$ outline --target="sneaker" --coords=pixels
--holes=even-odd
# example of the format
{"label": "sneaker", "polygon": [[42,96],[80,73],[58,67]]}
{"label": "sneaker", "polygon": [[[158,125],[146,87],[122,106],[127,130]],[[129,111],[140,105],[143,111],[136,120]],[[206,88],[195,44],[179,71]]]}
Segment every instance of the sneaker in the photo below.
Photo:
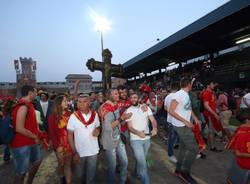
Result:
{"label": "sneaker", "polygon": [[205,154],[201,152],[202,153],[199,153],[196,157],[196,159],[202,158],[200,159],[206,159],[206,154]]}
{"label": "sneaker", "polygon": [[199,158],[203,159],[206,159],[206,154],[205,154],[201,152],[200,155],[202,156]]}
{"label": "sneaker", "polygon": [[173,155],[169,157],[169,160],[174,163],[177,163],[177,160],[175,156]]}
{"label": "sneaker", "polygon": [[201,158],[201,154],[199,154],[201,153],[197,154],[196,159],[197,159]]}

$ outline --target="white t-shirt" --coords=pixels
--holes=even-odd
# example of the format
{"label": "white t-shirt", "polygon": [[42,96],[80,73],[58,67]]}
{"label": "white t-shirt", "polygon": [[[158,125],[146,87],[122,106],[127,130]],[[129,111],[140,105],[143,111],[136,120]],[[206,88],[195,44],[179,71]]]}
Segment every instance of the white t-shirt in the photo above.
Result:
{"label": "white t-shirt", "polygon": [[[141,107],[140,105],[136,106],[131,105],[127,110],[126,113],[130,113],[131,111],[132,115],[131,118],[126,121],[131,121],[133,128],[139,131],[144,131],[144,133],[149,133],[149,128],[148,124],[149,120],[149,116],[153,115],[152,111],[148,106],[147,111],[144,112]],[[146,136],[145,138],[142,138],[137,135],[136,135],[131,132],[130,133],[130,140],[145,140],[150,139],[150,136]]]}
{"label": "white t-shirt", "polygon": [[44,116],[46,116],[48,108],[48,101],[44,102],[42,101],[40,101],[40,105],[41,105]]}
{"label": "white t-shirt", "polygon": [[[192,113],[191,101],[187,92],[181,89],[182,90],[177,91],[173,96],[172,100],[176,100],[178,103],[178,104],[175,111],[176,113],[186,120],[189,121],[191,120],[191,111]],[[174,126],[178,127],[182,127],[186,125],[182,122],[173,117],[171,122]]]}
{"label": "white t-shirt", "polygon": [[[86,127],[85,126],[74,114],[71,115],[68,122],[67,126],[67,130],[74,132],[74,139],[76,150],[80,157],[91,156],[98,154],[99,152],[98,138],[93,136],[92,134],[95,128],[99,127],[100,125],[98,114],[96,112],[96,115],[93,123],[92,123]],[[83,113],[82,114],[86,122],[87,121],[88,121],[91,116],[91,112],[90,111],[87,115]]]}
{"label": "white t-shirt", "polygon": [[[172,100],[175,93],[171,93],[165,97],[164,103],[164,107],[165,107],[169,110],[171,103]],[[168,113],[167,118],[167,122],[171,123],[173,117],[172,116],[170,113]]]}
{"label": "white t-shirt", "polygon": [[248,94],[244,95],[241,101],[240,108],[248,108],[246,104],[245,104],[243,100],[244,98],[249,105],[250,103],[250,93],[246,93]]}

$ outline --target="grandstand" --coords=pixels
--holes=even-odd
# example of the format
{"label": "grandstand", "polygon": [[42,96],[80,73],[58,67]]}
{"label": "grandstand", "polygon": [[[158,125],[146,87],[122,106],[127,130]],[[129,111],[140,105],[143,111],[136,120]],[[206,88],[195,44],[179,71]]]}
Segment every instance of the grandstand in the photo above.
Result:
{"label": "grandstand", "polygon": [[250,11],[250,0],[238,0],[236,1],[230,1],[208,14],[157,44],[131,59],[123,64],[124,70],[124,77],[128,79],[129,83],[135,82],[140,83],[146,80],[149,81],[157,81],[170,82],[169,79],[176,79],[177,80],[184,76],[195,77],[201,82],[208,78],[214,78],[228,88],[239,87],[243,88],[250,87],[250,23],[249,19]]}

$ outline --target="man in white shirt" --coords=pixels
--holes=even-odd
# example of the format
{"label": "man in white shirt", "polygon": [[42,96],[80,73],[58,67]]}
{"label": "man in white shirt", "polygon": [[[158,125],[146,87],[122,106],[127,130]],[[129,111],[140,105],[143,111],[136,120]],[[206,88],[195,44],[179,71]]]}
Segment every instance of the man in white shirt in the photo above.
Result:
{"label": "man in white shirt", "polygon": [[68,140],[70,145],[73,152],[73,159],[76,163],[76,171],[77,177],[81,177],[81,182],[88,184],[92,184],[95,183],[95,178],[97,158],[97,154],[99,153],[98,136],[100,132],[100,124],[98,114],[94,111],[90,109],[90,100],[88,95],[79,95],[77,102],[78,111],[74,112],[70,117],[67,125],[68,135]]}
{"label": "man in white shirt", "polygon": [[178,83],[180,82],[173,82],[171,85],[171,93],[168,95],[166,97],[164,101],[164,110],[168,112],[167,117],[167,122],[169,125],[168,145],[168,152],[169,160],[173,162],[173,163],[177,163],[177,160],[174,154],[173,148],[174,146],[178,141],[178,137],[177,133],[174,129],[172,123],[172,118],[173,118],[169,112],[170,105],[174,95],[179,89],[180,84]]}
{"label": "man in white shirt", "polygon": [[198,153],[198,147],[194,135],[192,131],[193,123],[191,123],[191,116],[195,123],[199,123],[199,121],[192,111],[191,105],[191,101],[189,97],[189,92],[192,88],[191,81],[187,78],[182,79],[180,84],[182,89],[178,91],[174,94],[169,110],[169,112],[172,116],[172,123],[179,137],[180,142],[175,174],[182,180],[187,183],[197,183],[190,174],[191,167]]}
{"label": "man in white shirt", "polygon": [[[42,113],[46,115],[47,114],[48,106],[48,100],[43,100],[45,101],[41,100],[44,98],[42,97],[41,98],[40,104],[42,109]],[[40,96],[45,96],[46,95],[42,95]]]}
{"label": "man in white shirt", "polygon": [[249,92],[243,96],[241,101],[240,108],[250,108],[250,92]]}
{"label": "man in white shirt", "polygon": [[41,123],[39,125],[39,129],[43,131],[47,131],[48,118],[51,112],[52,104],[49,99],[49,94],[47,92],[43,91],[40,94],[40,100],[35,103],[35,109],[40,112]]}
{"label": "man in white shirt", "polygon": [[[147,166],[146,159],[150,145],[150,136],[155,136],[157,133],[157,123],[150,108],[148,106],[147,111],[143,111],[139,104],[139,98],[137,94],[132,94],[131,96],[131,100],[132,106],[127,109],[126,113],[132,113],[132,116],[127,120],[129,131],[130,129],[130,140],[133,151],[136,161],[137,171],[140,177],[141,181],[142,184],[149,184],[150,182],[147,170]],[[148,123],[150,119],[150,121],[152,125],[153,129],[150,133]]]}

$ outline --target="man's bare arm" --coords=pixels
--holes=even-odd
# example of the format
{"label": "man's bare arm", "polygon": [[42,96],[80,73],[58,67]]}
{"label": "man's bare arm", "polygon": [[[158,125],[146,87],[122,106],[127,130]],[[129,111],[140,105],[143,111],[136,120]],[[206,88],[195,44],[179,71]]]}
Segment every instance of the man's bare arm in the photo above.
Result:
{"label": "man's bare arm", "polygon": [[17,113],[16,122],[16,129],[15,131],[25,136],[36,140],[36,141],[38,140],[38,136],[33,133],[25,128],[25,124],[26,116],[28,112],[28,107],[26,106],[22,106],[18,109]]}
{"label": "man's bare arm", "polygon": [[74,154],[75,152],[76,154],[76,150],[74,142],[74,135],[73,131],[68,130],[68,136],[67,136],[69,144]]}
{"label": "man's bare arm", "polygon": [[235,151],[236,156],[240,157],[249,158],[250,158],[250,154],[248,153],[243,153],[238,150]]}
{"label": "man's bare arm", "polygon": [[114,128],[119,124],[122,123],[123,125],[125,121],[126,123],[126,120],[130,118],[132,115],[131,111],[130,113],[124,112],[120,118],[119,120],[116,120],[111,123],[111,127]]}
{"label": "man's bare arm", "polygon": [[133,129],[132,122],[131,121],[127,121],[128,128],[130,132],[136,135],[137,135],[142,138],[145,138],[145,133],[141,131],[139,131],[134,128]]}
{"label": "man's bare arm", "polygon": [[157,122],[153,115],[150,115],[149,118],[151,122],[153,129],[157,129]]}
{"label": "man's bare arm", "polygon": [[250,104],[248,103],[246,98],[243,97],[243,101],[248,108],[250,108]]}
{"label": "man's bare arm", "polygon": [[216,112],[213,111],[210,107],[208,102],[207,101],[203,101],[205,102],[203,103],[206,110],[210,112],[212,114],[213,114],[216,119],[219,119],[219,117]]}
{"label": "man's bare arm", "polygon": [[157,133],[157,122],[153,115],[150,115],[149,118],[153,128],[152,132],[151,130],[152,136],[155,136]]}
{"label": "man's bare arm", "polygon": [[112,122],[111,125],[111,126],[113,129],[121,123],[117,120],[116,120]]}
{"label": "man's bare arm", "polygon": [[198,118],[197,117],[194,113],[193,110],[191,115],[196,124],[200,123],[199,122]]}
{"label": "man's bare arm", "polygon": [[193,126],[194,125],[190,122],[186,120],[178,114],[176,112],[176,108],[178,104],[179,103],[175,100],[172,100],[170,105],[169,112],[174,118],[180,121],[186,125],[187,127],[192,128]]}

